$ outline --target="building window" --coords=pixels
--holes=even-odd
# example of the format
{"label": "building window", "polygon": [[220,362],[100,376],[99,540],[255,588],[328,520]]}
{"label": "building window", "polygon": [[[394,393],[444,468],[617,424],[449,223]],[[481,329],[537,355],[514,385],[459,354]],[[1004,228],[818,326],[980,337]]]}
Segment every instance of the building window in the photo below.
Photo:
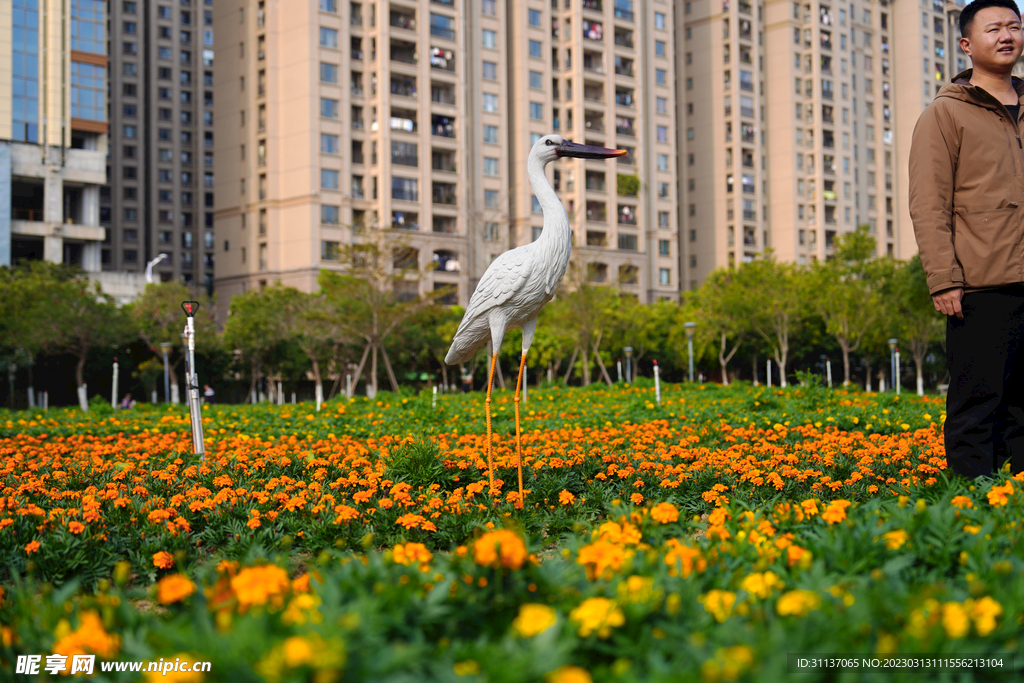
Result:
{"label": "building window", "polygon": [[494,81],[497,80],[497,64],[492,62],[484,61],[482,64],[482,78],[486,80],[490,80]]}
{"label": "building window", "polygon": [[498,144],[498,130],[497,126],[487,125],[483,125],[483,141],[486,143]]}
{"label": "building window", "polygon": [[[106,40],[105,29],[107,21],[106,10],[106,3],[101,0],[78,0],[71,3],[71,49],[86,52],[98,54],[106,54]],[[16,5],[28,6],[28,3],[16,2]],[[34,7],[38,6],[36,2],[32,2],[30,6]]]}
{"label": "building window", "polygon": [[539,72],[533,71],[529,71],[529,82],[530,88],[537,89],[543,89],[543,75]]}
{"label": "building window", "polygon": [[339,256],[340,246],[339,242],[333,241],[321,241],[321,259],[327,261],[339,261]]}
{"label": "building window", "polygon": [[666,229],[669,225],[669,218],[670,214],[666,211],[658,211],[658,226]]}
{"label": "building window", "polygon": [[656,12],[654,14],[654,24],[656,29],[664,30],[666,27],[666,16],[664,13]]}
{"label": "building window", "polygon": [[542,58],[542,44],[540,41],[530,40],[529,43],[529,53],[531,58],[536,58],[538,59]]}
{"label": "building window", "polygon": [[339,101],[334,99],[324,98],[320,98],[320,115],[325,118],[338,119],[339,115]]}
{"label": "building window", "polygon": [[326,205],[321,205],[321,224],[338,225],[340,222],[340,209],[338,206]]}
{"label": "building window", "polygon": [[667,74],[666,70],[662,69],[655,69],[656,81],[657,85],[667,85]]}
{"label": "building window", "polygon": [[496,94],[484,93],[482,97],[483,99],[483,110],[487,112],[498,112],[498,97]]}
{"label": "building window", "polygon": [[495,31],[484,29],[482,32],[482,47],[486,48],[497,49],[497,35]]}
{"label": "building window", "polygon": [[320,81],[328,83],[338,83],[338,68],[336,65],[320,62]]}
{"label": "building window", "polygon": [[339,154],[339,136],[331,134],[321,134],[320,138],[321,142],[320,149],[321,153],[330,154]]}
{"label": "building window", "polygon": [[335,170],[323,169],[321,171],[321,188],[335,190],[339,189],[339,171]]}
{"label": "building window", "polygon": [[338,45],[338,31],[330,28],[320,27],[319,32],[320,46],[330,48],[337,49]]}
{"label": "building window", "polygon": [[486,208],[498,208],[499,204],[499,192],[495,190],[484,189],[484,204]]}
{"label": "building window", "polygon": [[499,176],[499,161],[497,158],[489,157],[484,157],[483,172],[485,176]]}
{"label": "building window", "polygon": [[659,271],[659,281],[660,285],[667,286],[670,284],[670,269],[665,268],[661,268]]}
{"label": "building window", "polygon": [[529,106],[529,115],[531,119],[536,120],[543,120],[543,107],[542,103],[531,102]]}

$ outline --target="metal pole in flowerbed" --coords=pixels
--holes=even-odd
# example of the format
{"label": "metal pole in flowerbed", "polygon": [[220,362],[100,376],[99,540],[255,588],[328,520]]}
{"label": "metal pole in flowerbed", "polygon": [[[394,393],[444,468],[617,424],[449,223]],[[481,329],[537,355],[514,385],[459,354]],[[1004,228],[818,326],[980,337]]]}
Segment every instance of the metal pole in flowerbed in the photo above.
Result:
{"label": "metal pole in flowerbed", "polygon": [[199,308],[199,303],[195,301],[187,301],[180,304],[186,315],[186,325],[185,332],[188,342],[188,352],[186,356],[186,369],[185,373],[194,449],[194,453],[201,456],[205,462],[205,450],[198,379],[195,369],[195,333],[194,316]]}

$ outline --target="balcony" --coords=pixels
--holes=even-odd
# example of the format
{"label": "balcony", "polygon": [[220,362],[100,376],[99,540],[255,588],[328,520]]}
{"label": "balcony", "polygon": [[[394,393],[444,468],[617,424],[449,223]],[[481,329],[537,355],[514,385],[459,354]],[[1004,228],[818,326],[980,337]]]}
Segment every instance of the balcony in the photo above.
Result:
{"label": "balcony", "polygon": [[634,21],[634,17],[633,4],[632,0],[614,0],[614,16],[618,19],[623,19],[627,21]]}
{"label": "balcony", "polygon": [[418,167],[418,155],[412,154],[398,154],[392,153],[391,160],[392,164],[413,167]]}
{"label": "balcony", "polygon": [[583,38],[594,41],[604,41],[603,23],[599,22],[585,20],[582,22]]}
{"label": "balcony", "polygon": [[615,59],[615,74],[621,76],[630,77],[634,77],[634,61],[631,59],[622,58],[617,56]]}
{"label": "balcony", "polygon": [[441,5],[449,7],[454,7],[455,3],[454,0],[431,0],[432,3]]}
{"label": "balcony", "polygon": [[447,84],[439,84],[433,83],[431,86],[431,102],[447,105],[456,105],[455,89],[453,85]]}
{"label": "balcony", "polygon": [[417,93],[416,81],[414,78],[398,77],[392,77],[390,85],[390,94],[398,96],[412,98],[417,98]]}
{"label": "balcony", "polygon": [[455,153],[448,151],[432,151],[431,169],[437,171],[456,173]]}
{"label": "balcony", "polygon": [[592,115],[588,115],[585,119],[585,128],[588,133],[601,133],[605,132],[604,116]]}
{"label": "balcony", "polygon": [[582,0],[582,5],[583,9],[590,10],[598,12],[603,12],[603,5],[601,0]]}
{"label": "balcony", "polygon": [[432,189],[432,200],[434,204],[449,205],[455,205],[457,202],[456,189],[456,185],[452,183],[438,183],[434,182]]}
{"label": "balcony", "polygon": [[584,52],[583,63],[584,70],[600,74],[604,74],[603,59],[601,53],[588,52]]}
{"label": "balcony", "polygon": [[431,117],[432,135],[434,136],[454,139],[456,137],[455,130],[455,125],[456,121],[454,117],[440,116],[434,116]]}
{"label": "balcony", "polygon": [[[419,218],[419,214],[415,212],[392,211],[391,218],[391,225],[392,229],[410,230],[420,230]],[[405,262],[409,257],[413,257],[412,253],[402,255],[408,258],[403,260],[403,264],[400,266],[396,264],[396,267],[416,267],[415,257],[410,264]]]}
{"label": "balcony", "polygon": [[456,33],[455,30],[446,26],[434,24],[432,23],[430,27],[430,34],[433,36],[448,40],[454,41],[456,37]]}
{"label": "balcony", "polygon": [[625,205],[620,205],[618,209],[618,224],[623,225],[633,226],[637,225],[636,207]]}
{"label": "balcony", "polygon": [[415,64],[418,62],[416,44],[407,41],[399,40],[392,40],[390,47],[390,59],[395,62],[409,64]]}
{"label": "balcony", "polygon": [[603,85],[588,83],[584,83],[584,100],[593,102],[602,103],[604,102],[604,89]]}
{"label": "balcony", "polygon": [[614,44],[621,47],[634,48],[633,33],[634,32],[627,30],[616,29],[614,36]]}
{"label": "balcony", "polygon": [[431,47],[430,52],[430,64],[431,68],[438,69],[444,71],[455,72],[455,64],[454,51],[448,49],[436,47]]}
{"label": "balcony", "polygon": [[635,137],[636,133],[635,125],[633,119],[630,119],[618,117],[616,124],[616,134],[622,136]]}
{"label": "balcony", "polygon": [[416,24],[415,13],[404,13],[391,10],[389,17],[389,25],[392,27],[412,31],[416,31]]}
{"label": "balcony", "polygon": [[393,185],[391,193],[391,198],[396,200],[409,201],[413,202],[418,201],[418,193],[416,189],[400,187],[394,187]]}
{"label": "balcony", "polygon": [[432,232],[440,234],[457,234],[457,218],[452,216],[434,216],[432,220]]}
{"label": "balcony", "polygon": [[607,222],[607,211],[605,203],[589,201],[586,204],[586,221],[593,222],[603,223]]}
{"label": "balcony", "polygon": [[604,248],[608,246],[607,234],[603,232],[593,231],[587,231],[586,236],[586,246],[591,247]]}
{"label": "balcony", "polygon": [[606,192],[607,190],[606,178],[604,173],[591,171],[587,171],[585,179],[585,186],[587,191],[602,192]]}

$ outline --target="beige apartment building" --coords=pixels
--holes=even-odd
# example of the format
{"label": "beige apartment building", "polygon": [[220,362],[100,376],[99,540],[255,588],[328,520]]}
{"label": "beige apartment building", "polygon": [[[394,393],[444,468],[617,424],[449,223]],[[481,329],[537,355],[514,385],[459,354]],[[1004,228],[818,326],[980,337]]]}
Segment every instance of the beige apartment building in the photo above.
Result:
{"label": "beige apartment building", "polygon": [[805,264],[831,255],[837,236],[866,224],[877,241],[878,254],[907,259],[917,251],[907,204],[907,164],[913,129],[919,115],[950,76],[954,65],[967,61],[955,45],[947,6],[936,0],[905,3],[770,0],[761,4],[747,0],[704,0],[684,3],[677,19],[679,88],[679,169],[684,281],[695,287],[712,269],[754,259],[769,246],[780,259]]}
{"label": "beige apartment building", "polygon": [[100,271],[103,229],[99,224],[100,189],[105,181],[105,159],[107,148],[105,4],[103,0],[10,0],[0,3],[0,265],[11,265],[26,258],[79,266],[90,273]]}
{"label": "beige apartment building", "polygon": [[[110,0],[109,5],[109,58],[111,75],[109,185],[103,189],[100,221],[107,229],[101,265],[110,278],[135,275],[135,290],[141,289],[147,264],[159,258],[152,268],[154,281],[175,280],[205,285],[212,290],[214,266],[214,76],[213,0]],[[225,47],[220,57],[230,57]]]}
{"label": "beige apartment building", "polygon": [[[534,239],[544,225],[526,176],[526,158],[534,140],[555,131],[575,140],[632,150],[623,162],[566,160],[549,167],[548,177],[574,219],[574,238],[595,281],[619,280],[642,301],[678,293],[677,225],[674,198],[674,61],[671,36],[671,6],[666,2],[563,2],[484,0],[399,0],[365,3],[330,0],[295,3],[253,0],[214,6],[214,29],[221,46],[214,78],[218,101],[214,130],[216,286],[222,306],[234,295],[277,280],[311,292],[321,268],[339,268],[338,247],[357,238],[361,225],[396,227],[415,250],[416,265],[429,272],[421,288],[456,287],[448,301],[465,305],[488,263],[502,251]],[[624,180],[625,195],[619,196],[619,174],[640,182]]]}

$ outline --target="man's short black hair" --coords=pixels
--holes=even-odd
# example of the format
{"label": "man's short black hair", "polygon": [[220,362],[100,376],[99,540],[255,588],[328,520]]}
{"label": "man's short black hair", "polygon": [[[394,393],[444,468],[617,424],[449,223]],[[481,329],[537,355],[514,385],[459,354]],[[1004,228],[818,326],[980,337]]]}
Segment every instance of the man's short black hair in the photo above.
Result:
{"label": "man's short black hair", "polygon": [[1016,4],[1013,0],[975,0],[962,9],[959,19],[960,32],[962,37],[967,37],[968,32],[977,12],[983,9],[991,7],[1002,7],[1010,9],[1020,18],[1020,12]]}

